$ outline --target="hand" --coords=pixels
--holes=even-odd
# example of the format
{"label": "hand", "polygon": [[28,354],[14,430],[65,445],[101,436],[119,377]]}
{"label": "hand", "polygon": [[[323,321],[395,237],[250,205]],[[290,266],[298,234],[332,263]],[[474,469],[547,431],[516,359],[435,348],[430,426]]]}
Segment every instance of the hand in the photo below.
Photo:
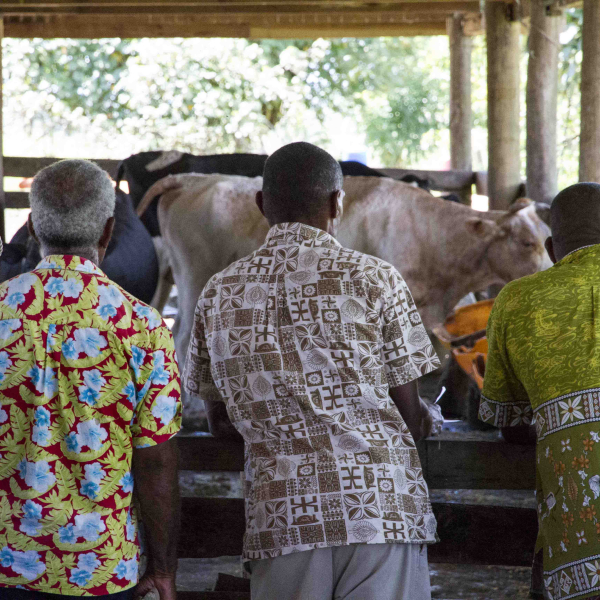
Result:
{"label": "hand", "polygon": [[175,575],[162,575],[146,574],[137,585],[134,592],[134,600],[144,600],[144,598],[151,590],[156,589],[159,595],[159,600],[176,600],[176,596]]}
{"label": "hand", "polygon": [[421,405],[421,414],[422,418],[421,425],[421,437],[422,439],[430,436],[432,431],[433,425],[433,419],[427,403],[422,399],[420,399]]}

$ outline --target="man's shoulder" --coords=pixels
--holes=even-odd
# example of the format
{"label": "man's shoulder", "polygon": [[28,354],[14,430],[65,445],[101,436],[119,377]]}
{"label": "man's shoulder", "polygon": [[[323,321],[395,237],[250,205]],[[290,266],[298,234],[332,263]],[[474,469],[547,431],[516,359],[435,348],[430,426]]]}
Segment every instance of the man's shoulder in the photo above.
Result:
{"label": "man's shoulder", "polygon": [[349,248],[342,247],[340,251],[341,258],[337,260],[343,264],[343,258],[346,254],[350,260],[347,267],[355,271],[362,270],[368,273],[375,270],[382,275],[387,275],[387,277],[380,277],[380,281],[385,284],[397,281],[402,282],[404,281],[400,273],[394,265],[378,257]]}

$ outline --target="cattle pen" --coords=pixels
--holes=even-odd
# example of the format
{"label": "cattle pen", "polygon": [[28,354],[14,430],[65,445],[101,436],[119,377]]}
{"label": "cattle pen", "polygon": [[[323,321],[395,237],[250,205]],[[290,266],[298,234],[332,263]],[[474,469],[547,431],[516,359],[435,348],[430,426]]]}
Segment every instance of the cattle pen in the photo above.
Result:
{"label": "cattle pen", "polygon": [[[506,209],[522,191],[520,152],[520,124],[519,71],[522,33],[528,32],[531,51],[528,70],[527,101],[527,195],[537,201],[549,201],[557,191],[556,100],[558,41],[564,7],[584,5],[580,180],[600,182],[600,0],[527,0],[521,1],[487,0],[223,0],[0,0],[0,59],[2,38],[199,37],[288,38],[448,35],[451,63],[450,141],[452,171],[408,172],[427,177],[434,190],[455,191],[467,202],[473,188],[490,197],[490,209]],[[473,432],[457,425],[417,444],[425,478],[433,493],[433,507],[438,519],[441,542],[430,547],[431,562],[518,566],[530,566],[537,529],[536,509],[436,501],[435,490],[533,490],[535,486],[535,448],[506,444],[496,431]],[[244,525],[243,500],[235,498],[183,498],[180,558],[205,558],[240,555]],[[471,37],[482,34],[487,36],[489,164],[487,173],[473,173],[471,159]],[[183,471],[243,471],[243,449],[199,433],[178,436]],[[0,61],[0,177],[31,177],[41,168],[59,159],[2,156],[2,78]],[[249,600],[249,592],[223,590],[208,592],[178,592],[183,600]],[[6,192],[0,184],[0,233],[4,239],[4,208],[28,208],[26,192]],[[114,177],[118,160],[95,160]],[[406,171],[390,168],[386,174],[400,178]]]}

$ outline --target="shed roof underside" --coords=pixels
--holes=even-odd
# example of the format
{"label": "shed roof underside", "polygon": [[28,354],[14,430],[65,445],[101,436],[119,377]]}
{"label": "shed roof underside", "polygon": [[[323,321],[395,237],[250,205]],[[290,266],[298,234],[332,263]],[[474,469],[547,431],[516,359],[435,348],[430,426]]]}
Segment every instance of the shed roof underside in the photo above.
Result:
{"label": "shed roof underside", "polygon": [[[482,31],[481,4],[479,0],[202,0],[0,0],[0,13],[4,21],[4,33],[5,37],[44,38],[64,37],[83,38],[116,37],[126,38],[143,37],[229,37],[252,38],[292,38],[445,35],[447,18],[456,13],[464,14],[465,34],[476,34]],[[515,2],[514,18],[521,18],[527,11],[527,5],[522,2]],[[546,0],[548,5],[571,4],[571,0]]]}

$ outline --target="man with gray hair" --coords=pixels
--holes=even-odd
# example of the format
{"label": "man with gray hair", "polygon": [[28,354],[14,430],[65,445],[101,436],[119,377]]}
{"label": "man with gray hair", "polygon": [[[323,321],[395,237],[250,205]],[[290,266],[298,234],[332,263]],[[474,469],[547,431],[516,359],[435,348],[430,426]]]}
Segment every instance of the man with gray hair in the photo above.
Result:
{"label": "man with gray hair", "polygon": [[[97,596],[113,600],[131,600],[156,587],[161,600],[174,600],[179,508],[176,447],[173,438],[181,423],[180,387],[172,336],[158,313],[117,286],[99,269],[113,230],[115,193],[107,173],[89,161],[71,160],[54,163],[37,174],[31,187],[29,230],[39,242],[43,258],[36,269],[0,284],[0,577],[0,596],[18,600],[52,600],[82,596]],[[149,567],[138,586],[139,551],[138,518],[144,520]]]}
{"label": "man with gray hair", "polygon": [[[266,162],[262,189],[255,201],[271,226],[263,246],[210,279],[199,300],[186,365],[185,385],[190,393],[198,394],[205,400],[211,431],[216,435],[243,436],[246,448],[245,475],[246,527],[242,557],[251,573],[252,600],[338,599],[351,600],[427,600],[431,597],[425,545],[436,541],[436,526],[414,441],[430,433],[430,412],[418,394],[415,378],[439,366],[426,333],[416,341],[407,332],[421,322],[406,284],[392,264],[341,246],[334,236],[342,212],[343,182],[340,166],[328,153],[308,143],[294,143],[277,150]],[[429,364],[422,361],[423,351],[433,358]]]}

